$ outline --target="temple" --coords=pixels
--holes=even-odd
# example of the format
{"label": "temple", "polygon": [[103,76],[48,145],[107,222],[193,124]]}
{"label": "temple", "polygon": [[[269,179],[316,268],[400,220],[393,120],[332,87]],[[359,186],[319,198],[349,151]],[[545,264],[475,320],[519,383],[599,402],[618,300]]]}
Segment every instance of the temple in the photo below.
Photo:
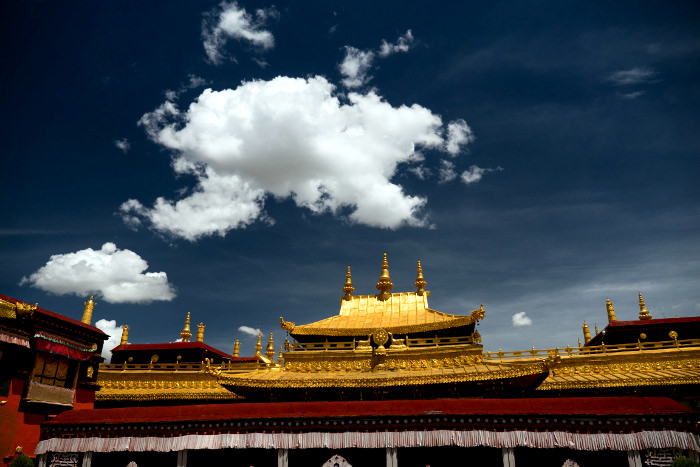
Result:
{"label": "temple", "polygon": [[357,295],[348,266],[338,313],[320,321],[298,325],[281,317],[283,339],[278,353],[271,334],[264,353],[260,334],[252,358],[224,354],[198,340],[190,344],[189,315],[180,342],[169,344],[129,344],[127,336],[115,351],[116,360],[100,368],[97,408],[63,413],[43,425],[36,452],[42,463],[73,458],[84,467],[94,465],[198,465],[206,463],[291,466],[362,465],[410,466],[445,465],[445,459],[466,459],[477,465],[630,465],[667,465],[679,454],[697,458],[700,447],[697,409],[700,379],[700,318],[653,319],[640,293],[640,319],[618,322],[611,300],[606,303],[608,325],[593,336],[584,322],[582,344],[556,349],[484,352],[476,325],[487,316],[483,304],[462,316],[443,313],[429,307],[427,282],[419,261],[413,291],[395,293],[385,254],[375,294]]}

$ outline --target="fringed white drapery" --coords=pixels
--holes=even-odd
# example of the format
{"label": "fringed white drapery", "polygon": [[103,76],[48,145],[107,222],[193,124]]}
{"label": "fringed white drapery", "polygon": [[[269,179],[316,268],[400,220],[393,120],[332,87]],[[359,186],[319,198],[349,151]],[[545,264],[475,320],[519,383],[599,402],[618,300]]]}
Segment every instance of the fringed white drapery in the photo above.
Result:
{"label": "fringed white drapery", "polygon": [[35,451],[37,455],[51,452],[58,453],[131,451],[139,452],[148,451],[164,452],[194,449],[260,448],[265,449],[300,449],[321,448],[332,449],[355,448],[389,448],[450,446],[465,447],[483,446],[506,449],[518,447],[547,448],[568,448],[576,450],[596,451],[603,450],[630,451],[671,448],[700,451],[700,437],[693,433],[674,431],[644,431],[633,433],[574,433],[562,431],[536,432],[519,430],[500,432],[480,430],[463,431],[451,430],[427,430],[423,431],[388,432],[353,432],[261,433],[192,434],[172,437],[129,437],[107,438],[94,437],[84,438],[52,438],[40,441]]}

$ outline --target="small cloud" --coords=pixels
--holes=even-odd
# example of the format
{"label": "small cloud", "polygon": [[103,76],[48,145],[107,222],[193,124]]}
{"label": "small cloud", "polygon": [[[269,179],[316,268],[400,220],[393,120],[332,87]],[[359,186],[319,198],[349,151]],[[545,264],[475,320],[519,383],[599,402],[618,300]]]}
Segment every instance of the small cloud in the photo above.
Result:
{"label": "small cloud", "polygon": [[165,272],[145,272],[148,268],[148,263],[137,254],[129,250],[121,250],[113,243],[109,242],[104,244],[100,250],[86,249],[71,253],[52,255],[46,264],[28,277],[23,277],[19,285],[28,284],[45,291],[59,295],[73,294],[79,296],[97,295],[109,303],[149,303],[153,301],[171,301],[176,295],[173,286],[169,283]]}
{"label": "small cloud", "polygon": [[274,48],[274,38],[271,32],[263,28],[269,18],[276,18],[280,15],[274,8],[264,9],[257,9],[254,16],[241,7],[235,2],[230,3],[222,2],[219,7],[207,13],[202,25],[202,31],[203,45],[209,61],[213,64],[220,64],[225,57],[224,47],[230,38],[240,41],[244,41],[262,50]]}
{"label": "small cloud", "polygon": [[258,328],[254,328],[246,326],[241,326],[238,328],[238,332],[239,331],[252,336],[258,336],[261,332],[262,331]]}
{"label": "small cloud", "polygon": [[439,183],[445,183],[449,182],[453,180],[458,176],[455,170],[455,164],[448,160],[440,160],[440,167],[438,171],[439,177]]}
{"label": "small cloud", "polygon": [[335,24],[329,28],[329,34],[331,34],[335,33],[338,27],[338,24]]}
{"label": "small cloud", "polygon": [[621,98],[630,100],[635,99],[645,94],[645,91],[634,91],[636,92],[626,93],[622,93],[618,94]]}
{"label": "small cloud", "polygon": [[658,81],[656,78],[657,72],[650,68],[633,68],[628,70],[620,70],[615,72],[608,76],[607,80],[618,86],[636,85],[646,83],[650,83]]}
{"label": "small cloud", "polygon": [[203,78],[200,77],[193,74],[189,74],[187,82],[181,84],[177,90],[165,90],[166,101],[173,101],[179,98],[181,94],[189,90],[194,89],[205,86],[210,83]]}
{"label": "small cloud", "polygon": [[115,140],[114,145],[119,149],[125,154],[129,151],[130,147],[130,143],[129,142],[126,138],[122,138],[122,139]]}
{"label": "small cloud", "polygon": [[485,173],[504,170],[500,166],[494,169],[490,168],[481,168],[473,164],[468,170],[463,172],[461,176],[462,181],[466,184],[470,184],[479,182]]}
{"label": "small cloud", "polygon": [[384,58],[395,53],[408,52],[412,43],[414,39],[410,29],[403,35],[398,37],[397,42],[392,44],[383,39],[378,53],[380,57]]}
{"label": "small cloud", "polygon": [[449,123],[447,127],[447,140],[445,144],[445,150],[454,157],[461,151],[462,146],[473,142],[475,138],[472,131],[465,121],[461,119]]}
{"label": "small cloud", "polygon": [[375,56],[373,52],[369,51],[363,51],[351,46],[345,46],[346,55],[339,67],[341,74],[346,77],[341,82],[348,88],[355,88],[360,87],[367,83],[372,77],[368,75],[370,69]]}
{"label": "small cloud", "polygon": [[96,327],[106,333],[110,337],[104,343],[102,353],[102,355],[105,359],[106,363],[111,363],[112,350],[120,344],[124,326],[116,326],[116,320],[99,319],[95,324]]}
{"label": "small cloud", "polygon": [[254,57],[251,59],[263,69],[269,66],[269,64],[266,60],[257,58],[258,57]]}
{"label": "small cloud", "polygon": [[526,312],[518,312],[520,313],[515,313],[512,317],[512,323],[513,327],[517,327],[528,326],[532,324],[532,320],[528,317],[526,316]]}
{"label": "small cloud", "polygon": [[427,179],[431,174],[431,170],[422,166],[416,166],[408,169],[408,171],[412,172],[418,179],[423,180]]}

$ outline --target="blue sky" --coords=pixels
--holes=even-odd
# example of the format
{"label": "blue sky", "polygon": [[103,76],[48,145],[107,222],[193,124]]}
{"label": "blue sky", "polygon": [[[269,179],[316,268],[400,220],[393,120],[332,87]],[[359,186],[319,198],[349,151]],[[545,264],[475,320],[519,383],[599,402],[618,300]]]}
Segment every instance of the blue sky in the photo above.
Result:
{"label": "blue sky", "polygon": [[480,327],[486,350],[575,346],[582,322],[606,324],[605,299],[613,300],[619,319],[635,319],[640,291],[654,317],[693,316],[700,312],[699,174],[700,129],[700,11],[695,2],[358,2],[228,3],[206,2],[60,4],[46,1],[10,2],[2,3],[2,193],[0,230],[1,292],[78,319],[88,294],[98,296],[93,319],[129,325],[131,343],[165,342],[177,339],[187,312],[207,325],[204,341],[227,352],[239,338],[243,355],[252,353],[255,340],[242,326],[281,336],[278,317],[301,324],[337,314],[347,265],[351,265],[356,294],[374,293],[384,251],[396,291],[413,291],[417,260],[421,260],[433,310],[463,315],[483,303],[487,314]]}

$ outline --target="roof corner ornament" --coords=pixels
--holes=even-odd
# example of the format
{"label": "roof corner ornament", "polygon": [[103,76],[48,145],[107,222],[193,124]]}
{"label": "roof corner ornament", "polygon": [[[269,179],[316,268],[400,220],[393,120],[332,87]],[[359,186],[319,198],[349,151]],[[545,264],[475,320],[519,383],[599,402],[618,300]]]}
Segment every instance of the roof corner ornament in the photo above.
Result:
{"label": "roof corner ornament", "polygon": [[281,327],[281,328],[291,332],[295,329],[295,323],[293,322],[288,322],[283,319],[283,317],[280,317]]}
{"label": "roof corner ornament", "polygon": [[639,305],[640,309],[639,316],[639,320],[648,320],[652,319],[652,315],[650,314],[646,308],[644,300],[640,291],[639,296]]}
{"label": "roof corner ornament", "polygon": [[382,272],[376,287],[379,291],[378,300],[384,301],[390,298],[390,292],[394,286],[389,275],[387,256],[384,252],[383,259],[382,268]]}
{"label": "roof corner ornament", "polygon": [[609,323],[616,321],[617,321],[612,301],[609,299],[607,299],[606,306],[608,318]]}
{"label": "roof corner ornament", "polygon": [[351,301],[352,299],[352,292],[354,291],[354,287],[351,280],[351,270],[349,265],[347,268],[346,279],[346,281],[342,291],[346,294],[341,298],[346,301]]}
{"label": "roof corner ornament", "polygon": [[92,314],[94,306],[98,304],[94,300],[94,296],[91,296],[87,302],[84,302],[85,307],[81,322],[88,325],[91,325]]}
{"label": "roof corner ornament", "polygon": [[582,328],[583,329],[584,345],[588,343],[591,339],[590,329],[589,328],[586,322],[584,321]]}
{"label": "roof corner ornament", "polygon": [[128,335],[129,327],[128,325],[124,325],[122,332],[120,343],[120,345],[127,345],[128,343]]}
{"label": "roof corner ornament", "polygon": [[238,339],[237,339],[234,344],[233,356],[234,358],[238,358],[239,357],[240,347],[240,343]]}
{"label": "roof corner ornament", "polygon": [[473,310],[471,312],[471,316],[472,322],[478,321],[484,318],[485,314],[484,306],[485,305],[481,304],[479,309]]}
{"label": "roof corner ornament", "polygon": [[414,285],[417,289],[417,295],[423,296],[425,292],[425,287],[427,283],[424,278],[422,273],[422,269],[420,260],[418,260],[417,265],[417,277]]}
{"label": "roof corner ornament", "polygon": [[187,315],[184,327],[180,335],[182,339],[182,342],[189,342],[189,340],[192,336],[192,334],[190,328],[190,312],[188,312]]}
{"label": "roof corner ornament", "polygon": [[198,326],[196,341],[199,342],[203,343],[204,330],[205,326],[202,321],[200,323]]}

